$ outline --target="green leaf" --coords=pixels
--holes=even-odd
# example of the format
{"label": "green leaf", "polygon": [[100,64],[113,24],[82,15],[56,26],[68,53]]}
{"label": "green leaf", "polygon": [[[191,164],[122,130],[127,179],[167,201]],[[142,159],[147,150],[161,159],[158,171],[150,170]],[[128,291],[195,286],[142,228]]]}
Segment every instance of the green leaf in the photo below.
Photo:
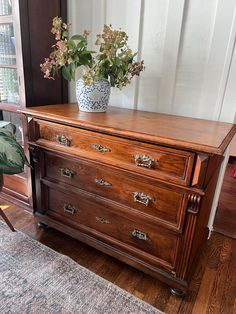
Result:
{"label": "green leaf", "polygon": [[[16,134],[16,126],[10,122],[4,121],[1,120],[0,123],[0,133],[1,131],[3,132],[7,130],[13,134]],[[5,129],[2,129],[3,128]]]}
{"label": "green leaf", "polygon": [[96,58],[101,61],[105,59],[106,57],[102,54],[99,55],[98,54]]}
{"label": "green leaf", "polygon": [[124,75],[122,70],[119,70],[118,73],[118,78],[121,79],[122,79]]}
{"label": "green leaf", "polygon": [[95,51],[85,50],[81,52],[82,55],[87,54],[97,53]]}
{"label": "green leaf", "polygon": [[72,49],[76,47],[76,46],[73,40],[68,40],[67,44],[70,50],[71,49]]}
{"label": "green leaf", "polygon": [[69,32],[65,31],[62,33],[62,37],[67,38],[68,37],[68,33]]}
{"label": "green leaf", "polygon": [[110,83],[113,88],[115,85],[115,80],[113,76],[111,74],[110,77]]}
{"label": "green leaf", "polygon": [[80,55],[79,61],[81,65],[88,65],[89,64],[91,59],[91,55],[89,54],[90,55],[85,54],[84,55]]}
{"label": "green leaf", "polygon": [[71,76],[70,67],[68,66],[64,66],[62,69],[62,74],[65,79],[69,81],[71,81]]}
{"label": "green leaf", "polygon": [[16,141],[13,135],[5,130],[1,129],[0,132],[0,173],[11,174],[19,173],[23,171],[24,169],[24,165],[29,163],[28,162],[23,149]]}
{"label": "green leaf", "polygon": [[74,80],[75,80],[75,72],[77,67],[75,63],[74,65],[73,63],[69,65],[70,75],[71,73],[71,79]]}
{"label": "green leaf", "polygon": [[73,35],[71,38],[71,40],[75,40],[82,41],[83,40],[84,42],[85,38],[81,35]]}
{"label": "green leaf", "polygon": [[81,49],[85,47],[86,47],[86,42],[85,41],[81,41],[77,44],[76,48],[79,49]]}

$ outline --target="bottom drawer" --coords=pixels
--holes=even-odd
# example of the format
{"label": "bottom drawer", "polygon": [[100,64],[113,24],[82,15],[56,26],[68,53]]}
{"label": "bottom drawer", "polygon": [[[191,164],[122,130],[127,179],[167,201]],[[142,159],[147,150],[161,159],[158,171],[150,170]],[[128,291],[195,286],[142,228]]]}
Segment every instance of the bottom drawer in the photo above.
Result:
{"label": "bottom drawer", "polygon": [[126,211],[126,209],[121,206],[116,205],[111,202],[102,200],[96,197],[86,193],[76,194],[70,194],[65,191],[63,192],[51,187],[46,187],[48,196],[48,207],[46,214],[65,224],[81,230],[87,233],[94,235],[101,240],[123,249],[154,265],[162,266],[166,269],[174,271],[179,243],[179,235],[162,227],[153,225],[140,219]]}

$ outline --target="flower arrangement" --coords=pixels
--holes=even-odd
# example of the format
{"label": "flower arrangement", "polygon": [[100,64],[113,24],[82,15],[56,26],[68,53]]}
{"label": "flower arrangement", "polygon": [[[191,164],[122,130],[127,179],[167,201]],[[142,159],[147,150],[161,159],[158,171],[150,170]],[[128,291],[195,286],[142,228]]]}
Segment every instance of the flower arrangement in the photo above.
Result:
{"label": "flower arrangement", "polygon": [[56,43],[52,46],[53,50],[40,66],[45,78],[53,79],[61,68],[63,77],[68,81],[75,80],[75,72],[80,66],[84,66],[83,77],[82,77],[85,85],[90,85],[101,79],[107,79],[112,87],[117,87],[120,89],[129,84],[134,76],[139,76],[140,72],[144,70],[144,61],[135,61],[135,57],[138,53],[133,53],[127,44],[128,38],[127,34],[123,31],[113,29],[112,25],[105,25],[102,34],[98,34],[95,44],[99,47],[98,52],[95,52],[88,49],[88,40],[89,32],[85,30],[82,36],[77,34],[69,38],[69,24],[64,23],[60,17],[55,17],[52,23],[52,27],[51,31],[55,36]]}

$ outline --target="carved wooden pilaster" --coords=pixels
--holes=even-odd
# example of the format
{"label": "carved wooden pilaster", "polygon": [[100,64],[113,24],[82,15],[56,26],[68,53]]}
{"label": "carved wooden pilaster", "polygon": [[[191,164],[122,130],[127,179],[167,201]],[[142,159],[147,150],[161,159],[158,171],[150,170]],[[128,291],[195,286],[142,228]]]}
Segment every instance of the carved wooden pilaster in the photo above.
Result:
{"label": "carved wooden pilaster", "polygon": [[192,246],[192,242],[194,237],[198,214],[200,207],[201,200],[201,196],[194,193],[190,193],[188,197],[187,212],[186,222],[186,226],[182,241],[182,250],[183,254],[180,255],[180,259],[177,267],[177,271],[176,274],[178,278],[185,280],[188,268],[188,264]]}

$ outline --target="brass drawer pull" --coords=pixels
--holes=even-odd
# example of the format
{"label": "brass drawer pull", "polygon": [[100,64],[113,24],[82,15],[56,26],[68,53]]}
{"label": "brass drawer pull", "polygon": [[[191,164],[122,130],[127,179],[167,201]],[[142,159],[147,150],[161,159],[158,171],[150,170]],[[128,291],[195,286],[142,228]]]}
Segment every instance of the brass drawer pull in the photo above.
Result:
{"label": "brass drawer pull", "polygon": [[102,152],[109,152],[112,151],[108,148],[104,146],[95,144],[92,144],[91,147],[97,151]]}
{"label": "brass drawer pull", "polygon": [[63,207],[65,213],[66,212],[71,214],[75,214],[76,210],[76,208],[70,204],[66,203],[65,203]]}
{"label": "brass drawer pull", "polygon": [[147,233],[145,233],[136,229],[135,228],[132,232],[132,236],[138,238],[139,240],[148,241],[149,238]]}
{"label": "brass drawer pull", "polygon": [[110,221],[105,219],[105,218],[98,216],[94,217],[96,218],[96,220],[103,224],[111,224],[111,222]]}
{"label": "brass drawer pull", "polygon": [[72,139],[67,137],[68,136],[62,135],[56,135],[56,140],[58,144],[66,146],[70,146],[72,141]]}
{"label": "brass drawer pull", "polygon": [[144,192],[133,192],[133,197],[135,202],[138,202],[144,204],[146,206],[150,205],[149,204],[149,201],[153,200],[152,199],[152,197],[143,193]]}
{"label": "brass drawer pull", "polygon": [[93,181],[96,181],[94,182],[102,186],[111,186],[112,184],[102,179],[97,178]]}
{"label": "brass drawer pull", "polygon": [[135,161],[136,166],[139,166],[149,168],[153,168],[154,166],[155,161],[159,161],[151,157],[146,155],[142,155],[137,154],[133,155],[133,157]]}
{"label": "brass drawer pull", "polygon": [[72,170],[68,168],[60,168],[62,178],[63,177],[65,177],[71,179],[76,173]]}

